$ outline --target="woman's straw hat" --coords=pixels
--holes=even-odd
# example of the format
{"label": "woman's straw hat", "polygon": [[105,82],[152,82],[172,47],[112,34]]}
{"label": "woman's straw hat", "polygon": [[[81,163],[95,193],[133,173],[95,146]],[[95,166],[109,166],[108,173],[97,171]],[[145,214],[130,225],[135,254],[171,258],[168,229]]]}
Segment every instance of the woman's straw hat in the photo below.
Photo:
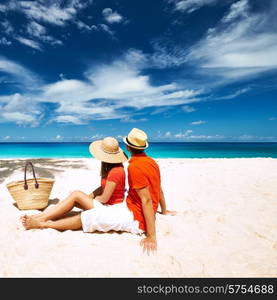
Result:
{"label": "woman's straw hat", "polygon": [[102,140],[95,141],[90,144],[89,148],[90,152],[95,158],[104,162],[111,163],[122,163],[126,161],[127,161],[128,157],[127,156],[119,146],[118,142],[115,138],[111,137],[107,137]]}
{"label": "woman's straw hat", "polygon": [[126,137],[123,138],[124,143],[131,147],[131,148],[140,149],[142,150],[147,148],[148,146],[147,136],[145,132],[139,129],[135,128],[133,128]]}

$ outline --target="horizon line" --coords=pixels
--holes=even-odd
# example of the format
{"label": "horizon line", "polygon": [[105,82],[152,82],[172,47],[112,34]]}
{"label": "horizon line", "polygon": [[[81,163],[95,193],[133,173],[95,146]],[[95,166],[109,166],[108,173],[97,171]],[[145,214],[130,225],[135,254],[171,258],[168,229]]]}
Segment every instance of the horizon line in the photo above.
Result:
{"label": "horizon line", "polygon": [[[277,143],[277,141],[147,141],[150,143],[196,143]],[[97,140],[93,140],[91,141],[62,141],[64,142],[58,141],[48,141],[50,142],[44,141],[5,141],[0,141],[0,144],[18,144],[37,143],[42,143],[49,144],[53,143],[60,144],[77,143],[81,144],[82,143],[87,144]],[[119,142],[120,144],[124,144],[124,142],[120,141]]]}

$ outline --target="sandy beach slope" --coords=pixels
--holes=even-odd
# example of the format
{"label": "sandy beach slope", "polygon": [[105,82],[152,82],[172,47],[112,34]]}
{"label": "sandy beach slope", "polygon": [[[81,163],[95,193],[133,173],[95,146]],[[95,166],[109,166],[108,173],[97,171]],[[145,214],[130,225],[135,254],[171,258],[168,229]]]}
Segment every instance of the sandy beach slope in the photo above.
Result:
{"label": "sandy beach slope", "polygon": [[[141,237],[125,233],[84,233],[80,231],[71,231],[59,232],[51,229],[43,230],[24,230],[18,220],[23,213],[31,214],[37,211],[19,211],[5,186],[13,180],[22,180],[25,159],[0,160],[0,277],[7,277],[277,277],[277,159],[265,158],[254,159],[157,159],[161,169],[163,187],[169,209],[178,211],[177,217],[157,215],[157,226],[158,252],[154,257],[143,254],[139,244]],[[38,176],[56,178],[50,198],[50,206],[77,189],[89,193],[99,184],[99,171],[100,163],[94,159],[37,159],[33,160]]]}

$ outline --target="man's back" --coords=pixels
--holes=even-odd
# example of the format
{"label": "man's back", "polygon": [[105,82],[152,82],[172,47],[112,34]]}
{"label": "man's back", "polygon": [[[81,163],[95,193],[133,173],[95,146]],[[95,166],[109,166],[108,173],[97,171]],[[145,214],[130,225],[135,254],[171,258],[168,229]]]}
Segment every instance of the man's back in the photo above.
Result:
{"label": "man's back", "polygon": [[128,171],[128,176],[129,190],[126,202],[127,202],[128,208],[133,211],[134,216],[135,220],[138,220],[141,229],[146,231],[146,226],[144,217],[143,213],[141,200],[136,191],[137,190],[148,186],[151,197],[153,206],[154,213],[156,213],[159,204],[160,196],[160,189],[161,183],[159,166],[157,164],[152,158],[149,157],[144,153],[133,155],[129,162]]}

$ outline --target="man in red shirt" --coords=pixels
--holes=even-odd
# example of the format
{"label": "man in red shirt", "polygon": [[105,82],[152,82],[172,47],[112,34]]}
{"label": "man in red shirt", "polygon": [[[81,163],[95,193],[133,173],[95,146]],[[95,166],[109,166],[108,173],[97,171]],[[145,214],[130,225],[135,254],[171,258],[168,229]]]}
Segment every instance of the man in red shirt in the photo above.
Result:
{"label": "man in red shirt", "polygon": [[146,232],[146,238],[141,241],[141,245],[146,252],[156,251],[157,247],[155,223],[155,214],[160,203],[162,214],[173,213],[166,210],[166,205],[161,183],[160,172],[158,164],[151,158],[144,153],[144,149],[148,148],[147,136],[145,132],[137,128],[133,128],[128,135],[123,139],[127,148],[131,155],[131,159],[129,160],[128,173],[129,192],[126,200],[128,208],[133,212],[134,219],[138,221],[140,229]]}

